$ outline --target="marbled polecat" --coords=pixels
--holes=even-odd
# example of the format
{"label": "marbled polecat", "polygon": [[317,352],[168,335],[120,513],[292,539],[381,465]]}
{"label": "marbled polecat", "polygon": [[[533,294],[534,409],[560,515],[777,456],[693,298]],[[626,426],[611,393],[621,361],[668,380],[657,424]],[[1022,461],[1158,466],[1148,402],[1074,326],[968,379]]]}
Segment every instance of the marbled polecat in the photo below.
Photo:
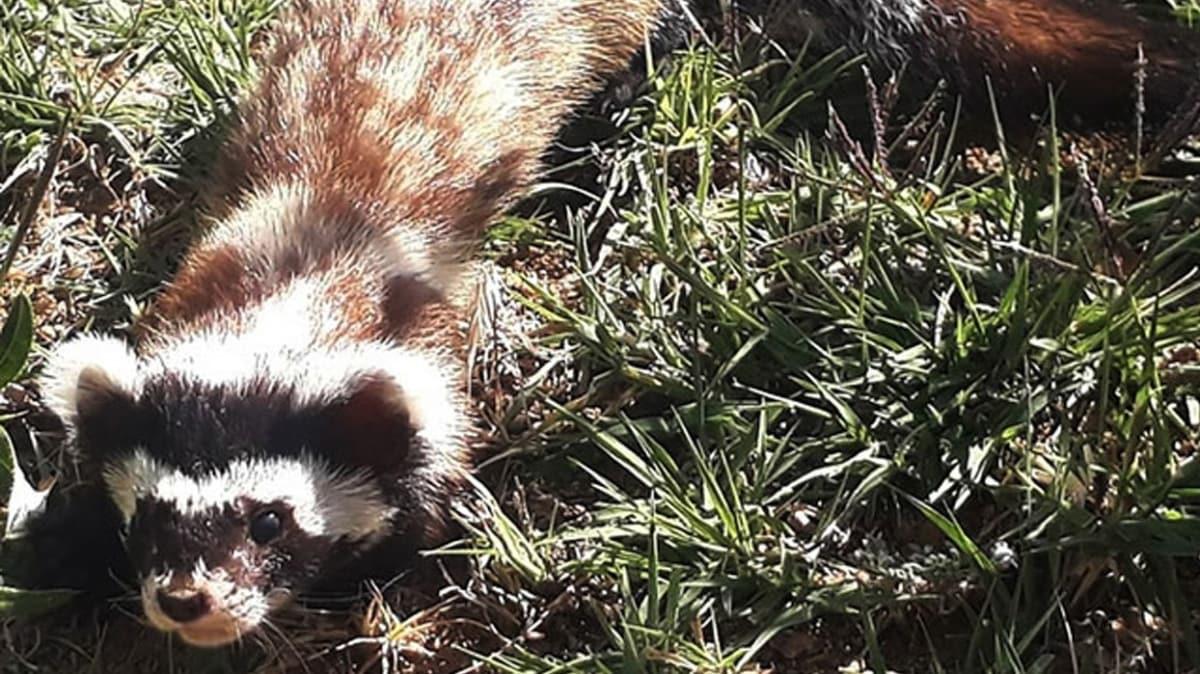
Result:
{"label": "marbled polecat", "polygon": [[[153,625],[201,646],[229,643],[259,627],[268,615],[347,560],[388,540],[426,545],[442,531],[448,496],[466,473],[459,269],[491,219],[517,199],[538,173],[539,158],[570,111],[641,51],[648,37],[679,15],[673,0],[299,0],[281,18],[262,66],[261,81],[241,105],[239,124],[224,146],[212,190],[214,223],[149,312],[133,348],[114,338],[86,336],[60,346],[48,364],[43,389],[86,465],[103,481],[118,511],[146,616]],[[1065,0],[795,0],[794,9],[825,42],[865,49],[880,63],[923,62],[969,94],[980,90],[984,73],[1025,96],[1062,84],[1089,104],[1114,106],[1131,97],[1138,42],[1147,47],[1149,92],[1177,93],[1193,70],[1165,44],[1149,41],[1154,29],[1122,12]]]}
{"label": "marbled polecat", "polygon": [[48,364],[44,391],[67,424],[80,453],[96,463],[127,526],[126,539],[148,621],[196,645],[224,644],[255,629],[267,615],[339,562],[391,536],[426,542],[441,529],[446,494],[466,471],[456,267],[491,219],[516,198],[537,173],[539,156],[572,106],[593,91],[605,75],[626,65],[665,12],[660,0],[312,0],[295,4],[278,26],[257,87],[240,108],[240,125],[225,145],[217,172],[215,224],[185,257],[180,271],[152,308],[134,350],[112,338],[87,336],[62,346]]}

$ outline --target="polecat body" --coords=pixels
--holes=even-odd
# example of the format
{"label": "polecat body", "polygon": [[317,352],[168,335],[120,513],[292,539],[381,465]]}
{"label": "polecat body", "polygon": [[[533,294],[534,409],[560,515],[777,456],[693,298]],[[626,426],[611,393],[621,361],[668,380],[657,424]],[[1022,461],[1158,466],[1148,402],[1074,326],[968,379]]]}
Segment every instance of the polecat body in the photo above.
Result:
{"label": "polecat body", "polygon": [[[460,284],[457,269],[491,219],[516,199],[537,174],[539,158],[568,112],[608,76],[623,68],[674,8],[666,0],[309,0],[298,3],[278,25],[259,85],[242,106],[240,124],[224,148],[212,193],[214,226],[190,252],[145,321],[135,351],[115,339],[87,336],[62,346],[48,364],[45,389],[87,465],[101,476],[124,522],[127,550],[141,583],[142,605],[151,623],[196,645],[224,644],[256,629],[276,609],[341,563],[387,540],[404,539],[419,547],[438,536],[448,495],[468,470],[466,409],[461,398]],[[882,60],[924,58],[952,64],[951,52],[984,54],[980,62],[1018,82],[1025,67],[1068,76],[1072,65],[1056,55],[1029,56],[1059,49],[1020,12],[1006,18],[1001,7],[1077,12],[1067,0],[989,2],[982,0],[814,0],[795,3],[827,38],[869,48]],[[967,25],[955,40],[924,42],[936,25]],[[1112,62],[1128,75],[1137,44],[1112,50]],[[986,44],[994,23],[999,42]]]}
{"label": "polecat body", "polygon": [[243,104],[240,125],[224,148],[213,197],[217,222],[190,252],[145,321],[135,353],[111,338],[86,337],[62,346],[48,365],[46,390],[83,456],[101,473],[127,527],[126,540],[149,622],[196,645],[224,644],[256,629],[269,614],[341,562],[386,539],[402,536],[418,547],[438,534],[448,493],[466,471],[456,266],[487,224],[535,175],[540,155],[569,109],[638,50],[663,13],[660,0],[313,0],[299,3],[279,25],[257,89]]}

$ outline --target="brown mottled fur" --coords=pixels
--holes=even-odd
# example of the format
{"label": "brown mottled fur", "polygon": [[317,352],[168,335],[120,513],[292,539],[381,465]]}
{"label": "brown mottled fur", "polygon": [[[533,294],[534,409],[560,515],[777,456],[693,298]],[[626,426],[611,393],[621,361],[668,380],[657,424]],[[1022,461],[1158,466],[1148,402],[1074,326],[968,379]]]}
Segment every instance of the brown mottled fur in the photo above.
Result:
{"label": "brown mottled fur", "polygon": [[[272,293],[294,276],[323,273],[347,314],[331,339],[402,335],[410,342],[445,342],[451,310],[440,304],[456,291],[450,270],[475,243],[485,225],[516,198],[537,173],[540,156],[568,112],[609,75],[627,65],[663,12],[660,0],[432,0],[397,2],[390,0],[313,0],[299,3],[280,24],[259,85],[241,108],[241,124],[225,146],[212,196],[213,212],[220,220],[211,235],[189,254],[172,286],[163,294],[145,326],[152,336],[211,324]],[[392,245],[427,262],[419,269],[404,269],[378,250]],[[267,194],[282,184],[304,192],[303,208]],[[251,240],[258,235],[278,238],[281,244],[267,255]],[[240,228],[229,226],[233,220],[253,221]]]}

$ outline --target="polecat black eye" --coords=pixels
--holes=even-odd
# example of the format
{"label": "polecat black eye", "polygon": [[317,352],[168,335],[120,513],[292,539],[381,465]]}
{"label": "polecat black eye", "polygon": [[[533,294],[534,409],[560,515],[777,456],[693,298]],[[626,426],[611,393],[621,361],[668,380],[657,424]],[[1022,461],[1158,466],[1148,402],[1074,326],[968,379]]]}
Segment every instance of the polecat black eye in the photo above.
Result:
{"label": "polecat black eye", "polygon": [[282,521],[279,515],[275,511],[267,510],[256,515],[251,522],[249,531],[250,537],[256,544],[263,545],[278,537],[282,530]]}

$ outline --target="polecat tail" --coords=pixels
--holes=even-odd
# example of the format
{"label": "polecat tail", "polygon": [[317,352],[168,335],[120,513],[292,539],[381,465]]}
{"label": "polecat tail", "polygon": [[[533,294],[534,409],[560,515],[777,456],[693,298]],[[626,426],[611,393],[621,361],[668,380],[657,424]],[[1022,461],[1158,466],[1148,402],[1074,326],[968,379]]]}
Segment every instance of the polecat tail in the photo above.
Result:
{"label": "polecat tail", "polygon": [[1149,22],[1122,7],[1069,0],[934,0],[940,11],[931,23],[932,46],[941,50],[936,56],[942,68],[978,106],[987,95],[985,82],[990,78],[1000,107],[1011,114],[1036,114],[1046,107],[1050,88],[1059,93],[1058,104],[1069,120],[1086,124],[1132,120],[1139,94],[1142,98],[1147,120],[1163,120],[1171,115],[1197,81],[1197,57],[1200,52],[1200,35],[1169,24]]}
{"label": "polecat tail", "polygon": [[1146,121],[1163,121],[1172,115],[1200,79],[1200,33],[1172,24],[1148,21],[1114,2],[1089,0],[806,0],[801,3],[774,0],[772,12],[802,12],[818,40],[828,46],[846,46],[865,53],[875,64],[895,68],[907,63],[909,75],[929,81],[945,80],[973,114],[989,115],[993,93],[1004,120],[1017,125],[1048,108],[1050,90],[1056,92],[1060,119],[1078,128],[1133,121],[1139,94],[1143,98]]}

